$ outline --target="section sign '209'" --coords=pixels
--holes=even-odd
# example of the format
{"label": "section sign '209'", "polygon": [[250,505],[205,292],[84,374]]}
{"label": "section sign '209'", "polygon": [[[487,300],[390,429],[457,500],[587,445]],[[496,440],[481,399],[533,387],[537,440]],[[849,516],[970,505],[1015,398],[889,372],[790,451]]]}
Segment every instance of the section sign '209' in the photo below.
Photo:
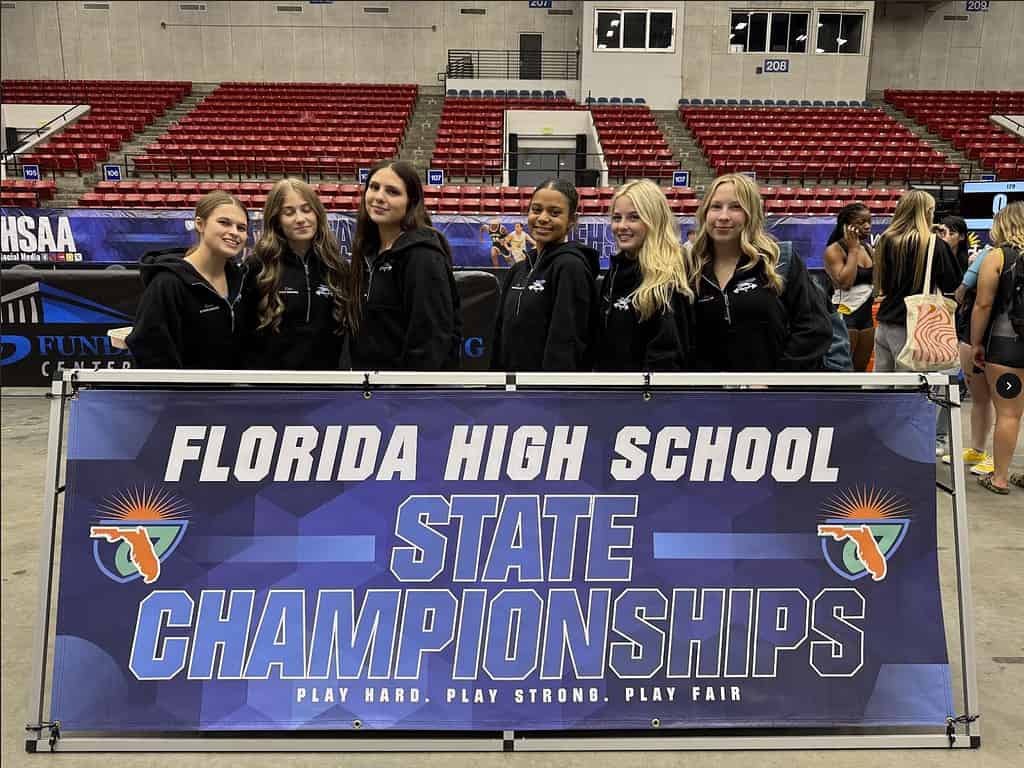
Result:
{"label": "section sign '209'", "polygon": [[66,730],[338,729],[516,729],[751,727],[938,725],[953,711],[938,581],[932,405],[919,393],[657,392],[649,402],[629,392],[382,391],[365,400],[360,392],[185,392],[84,390],[72,405],[52,712]]}

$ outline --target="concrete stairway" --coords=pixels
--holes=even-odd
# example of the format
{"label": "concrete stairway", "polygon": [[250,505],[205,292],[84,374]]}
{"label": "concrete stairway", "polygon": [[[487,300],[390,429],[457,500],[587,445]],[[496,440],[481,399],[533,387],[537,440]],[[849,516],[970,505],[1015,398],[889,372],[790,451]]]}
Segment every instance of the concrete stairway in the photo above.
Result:
{"label": "concrete stairway", "polygon": [[676,110],[651,110],[659,128],[665,137],[673,154],[673,159],[679,162],[681,169],[690,171],[690,185],[697,193],[702,193],[715,176],[713,169],[709,166],[693,135],[680,119]]}
{"label": "concrete stairway", "polygon": [[943,153],[953,162],[960,166],[960,180],[967,180],[978,177],[983,170],[979,165],[954,148],[952,144],[933,133],[910,117],[886,102],[879,96],[871,99],[871,105],[879,107],[888,115],[907,128],[933,149]]}
{"label": "concrete stairway", "polygon": [[444,103],[443,87],[438,86],[424,86],[420,85],[416,103],[407,128],[403,144],[399,154],[399,159],[411,162],[420,172],[420,176],[424,178],[436,145],[439,124]]}

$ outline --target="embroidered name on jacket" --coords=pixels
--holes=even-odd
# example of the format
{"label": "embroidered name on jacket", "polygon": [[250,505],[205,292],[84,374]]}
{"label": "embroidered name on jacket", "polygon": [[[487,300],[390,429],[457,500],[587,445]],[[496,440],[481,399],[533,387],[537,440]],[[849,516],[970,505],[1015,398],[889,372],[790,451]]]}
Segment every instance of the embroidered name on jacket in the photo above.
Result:
{"label": "embroidered name on jacket", "polygon": [[541,292],[545,290],[545,280],[543,279],[536,280],[528,286],[528,290],[535,292]]}
{"label": "embroidered name on jacket", "polygon": [[201,314],[213,311],[219,310],[221,307],[217,305],[208,305],[201,308],[198,312]]}

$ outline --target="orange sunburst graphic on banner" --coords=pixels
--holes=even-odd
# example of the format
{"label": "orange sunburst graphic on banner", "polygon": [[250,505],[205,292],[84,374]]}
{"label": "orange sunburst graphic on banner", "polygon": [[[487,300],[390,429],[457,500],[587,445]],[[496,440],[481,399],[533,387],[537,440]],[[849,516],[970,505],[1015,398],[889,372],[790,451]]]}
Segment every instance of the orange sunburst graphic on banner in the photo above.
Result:
{"label": "orange sunburst graphic on banner", "polygon": [[884,580],[888,572],[888,560],[896,551],[904,540],[910,524],[910,507],[906,501],[892,492],[864,486],[843,491],[823,503],[824,521],[816,526],[825,560],[834,572],[846,579],[853,580],[868,576],[875,582]]}
{"label": "orange sunburst graphic on banner", "polygon": [[864,486],[844,491],[825,502],[823,508],[828,518],[838,518],[876,520],[907,517],[910,510],[906,502],[892,492]]}
{"label": "orange sunburst graphic on banner", "polygon": [[97,510],[102,518],[110,520],[153,521],[169,521],[183,518],[190,509],[186,503],[163,490],[144,486],[140,489],[136,488],[128,489],[106,499],[98,506]]}

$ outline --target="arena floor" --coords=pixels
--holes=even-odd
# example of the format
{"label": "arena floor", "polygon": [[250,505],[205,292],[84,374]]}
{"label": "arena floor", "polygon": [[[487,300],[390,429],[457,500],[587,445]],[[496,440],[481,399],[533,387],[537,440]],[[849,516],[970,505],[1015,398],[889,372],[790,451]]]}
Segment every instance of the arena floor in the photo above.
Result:
{"label": "arena floor", "polygon": [[[38,597],[39,529],[49,403],[42,390],[16,389],[3,391],[0,479],[2,492],[2,765],[6,768],[53,763],[63,766],[110,768],[114,766],[180,767],[200,764],[207,768],[246,766],[432,766],[478,768],[502,765],[659,768],[684,762],[688,765],[818,767],[826,760],[831,768],[878,766],[898,761],[902,767],[933,766],[1019,766],[1024,764],[1024,587],[1024,490],[1001,498],[981,489],[968,474],[967,490],[982,734],[981,750],[921,750],[896,753],[876,751],[719,753],[698,753],[434,754],[220,754],[198,755],[110,754],[28,755],[24,751],[28,680],[32,661],[32,644]],[[951,546],[950,500],[942,493],[938,500],[942,584],[946,606],[947,633],[954,649],[956,641],[953,590],[955,583]],[[1013,468],[1024,470],[1024,440],[1019,439]],[[962,412],[965,430],[969,423],[969,405]]]}

